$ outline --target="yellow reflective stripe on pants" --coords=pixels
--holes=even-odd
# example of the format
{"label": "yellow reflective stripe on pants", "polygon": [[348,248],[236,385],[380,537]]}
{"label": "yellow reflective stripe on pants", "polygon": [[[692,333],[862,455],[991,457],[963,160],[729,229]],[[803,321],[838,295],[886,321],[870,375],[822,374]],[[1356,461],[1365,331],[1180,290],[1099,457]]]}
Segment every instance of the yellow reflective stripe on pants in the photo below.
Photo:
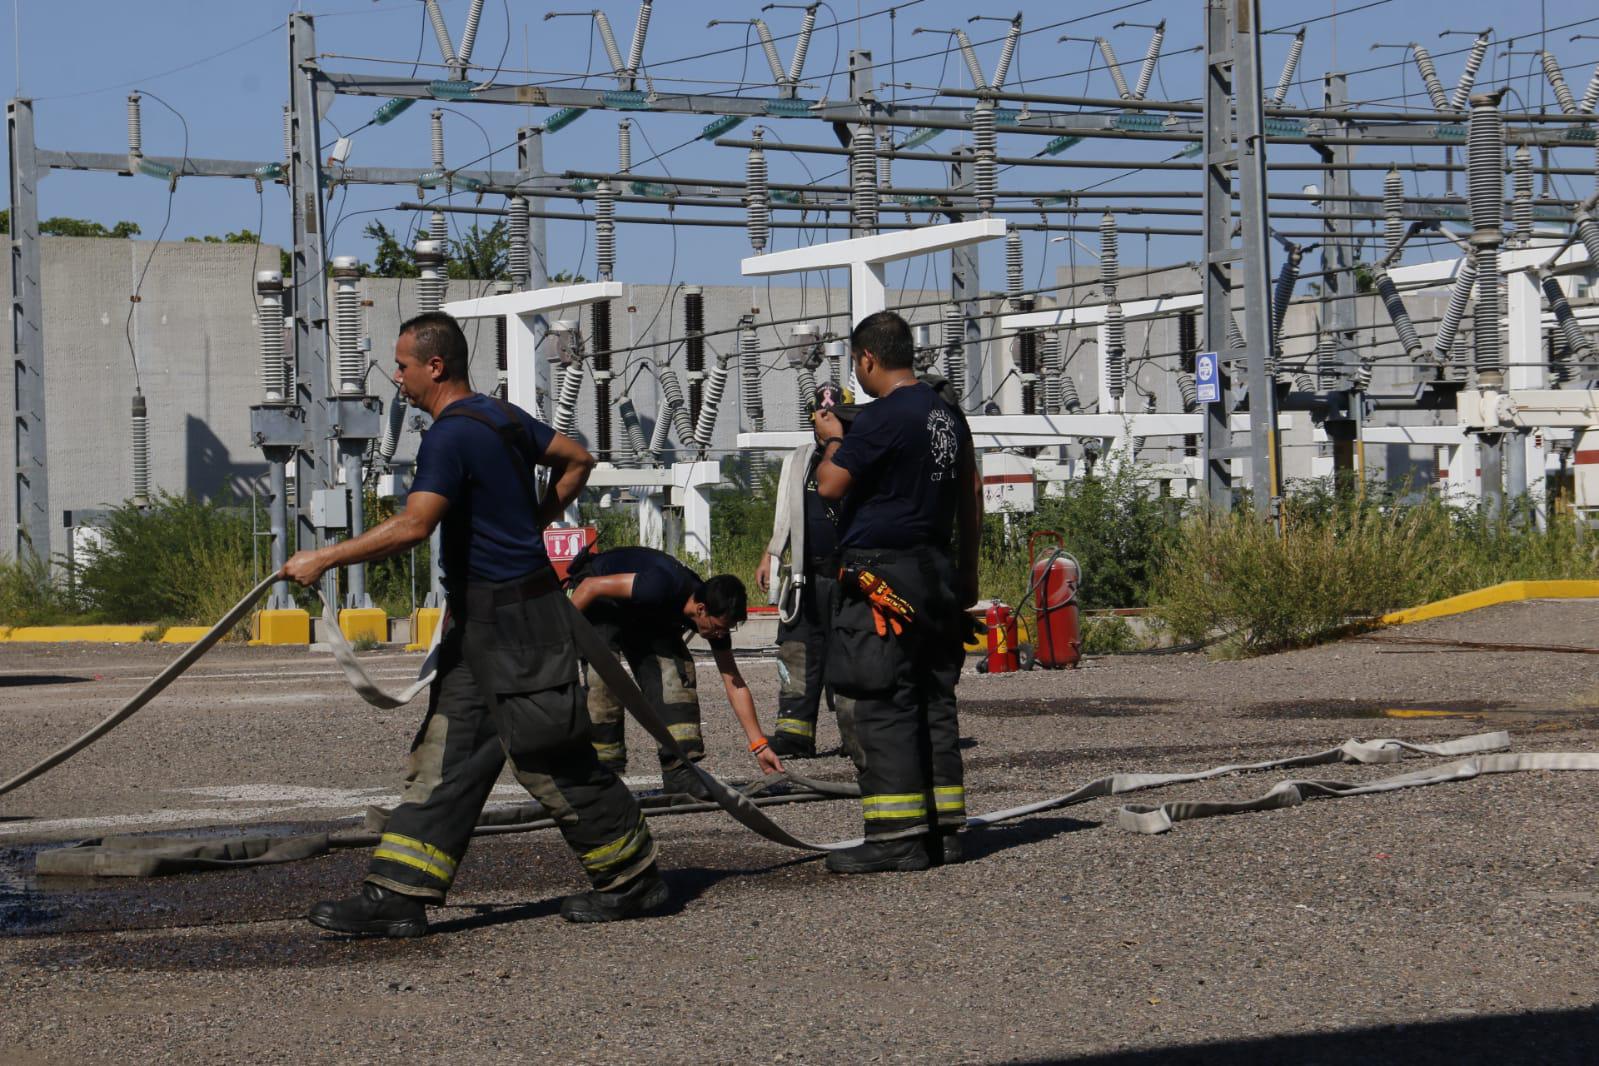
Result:
{"label": "yellow reflective stripe on pants", "polygon": [[866,820],[897,820],[924,819],[928,813],[924,793],[910,793],[908,794],[888,794],[866,795],[862,797],[863,815]]}
{"label": "yellow reflective stripe on pants", "polygon": [[448,885],[452,882],[457,862],[445,852],[421,841],[397,834],[384,833],[373,859],[383,859],[399,863],[425,872]]}
{"label": "yellow reflective stripe on pants", "polygon": [[935,809],[939,812],[964,812],[966,807],[965,800],[965,790],[963,786],[938,786],[934,790]]}
{"label": "yellow reflective stripe on pants", "polygon": [[679,741],[701,740],[701,727],[695,723],[675,723],[667,726],[668,731],[673,738]]}
{"label": "yellow reflective stripe on pants", "polygon": [[637,826],[620,838],[580,856],[580,861],[585,868],[594,873],[602,873],[625,864],[635,858],[641,850],[650,844],[651,837],[641,812]]}
{"label": "yellow reflective stripe on pants", "polygon": [[597,754],[602,761],[615,761],[625,757],[625,745],[621,743],[613,743],[595,741],[591,743]]}
{"label": "yellow reflective stripe on pants", "polygon": [[775,727],[776,732],[789,734],[814,739],[815,733],[815,727],[813,723],[798,719],[781,717],[776,720]]}

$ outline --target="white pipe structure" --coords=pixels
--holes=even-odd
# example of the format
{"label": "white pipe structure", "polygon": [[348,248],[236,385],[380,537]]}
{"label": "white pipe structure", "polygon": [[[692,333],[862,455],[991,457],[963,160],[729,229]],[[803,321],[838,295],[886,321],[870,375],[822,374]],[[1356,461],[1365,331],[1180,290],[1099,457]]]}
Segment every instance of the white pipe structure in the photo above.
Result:
{"label": "white pipe structure", "polygon": [[[577,308],[624,297],[625,288],[620,282],[604,281],[501,294],[447,303],[442,308],[459,320],[503,319],[507,338],[507,399],[530,412],[539,411],[537,391],[539,353],[535,321],[553,317],[557,310]],[[670,488],[674,502],[684,509],[684,551],[709,559],[711,536],[709,491],[721,480],[720,463],[713,461],[679,463],[661,469],[625,469],[607,463],[598,465],[590,479],[590,487],[658,486]]]}
{"label": "white pipe structure", "polygon": [[[886,308],[886,267],[889,263],[1004,237],[1008,226],[1000,219],[981,219],[841,240],[743,258],[740,271],[748,277],[775,276],[800,272],[845,269],[850,270],[850,311],[853,323]],[[851,375],[851,387],[858,403],[867,400]]]}

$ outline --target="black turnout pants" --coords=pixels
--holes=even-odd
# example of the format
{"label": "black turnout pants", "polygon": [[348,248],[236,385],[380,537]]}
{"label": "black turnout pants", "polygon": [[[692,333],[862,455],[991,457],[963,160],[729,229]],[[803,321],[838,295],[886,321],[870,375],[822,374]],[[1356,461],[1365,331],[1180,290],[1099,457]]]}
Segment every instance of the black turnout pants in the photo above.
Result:
{"label": "black turnout pants", "polygon": [[912,837],[935,829],[952,830],[964,826],[966,815],[955,689],[964,660],[952,566],[946,554],[929,549],[897,551],[846,551],[843,562],[864,567],[883,579],[915,608],[916,618],[902,634],[878,634],[871,606],[862,593],[842,580],[835,601],[828,653],[828,677],[834,687],[841,717],[851,716],[860,749],[857,765],[867,837],[874,839]]}
{"label": "black turnout pants", "polygon": [[479,815],[508,756],[518,781],[546,808],[597,890],[611,890],[629,881],[655,861],[655,845],[632,793],[596,757],[578,682],[577,658],[566,604],[558,592],[494,606],[494,594],[515,586],[474,585],[465,596],[451,598],[451,620],[440,644],[437,677],[431,688],[427,715],[413,743],[402,801],[392,814],[373,857],[367,880],[404,894],[442,901],[453,881]]}
{"label": "black turnout pants", "polygon": [[[705,753],[697,688],[696,667],[680,628],[627,619],[624,609],[609,605],[592,606],[587,616],[614,653],[628,665],[639,688],[674,737],[693,760],[698,761]],[[619,773],[626,767],[625,708],[599,675],[585,664],[585,676],[588,715],[593,725],[593,744],[602,763]],[[662,769],[674,769],[682,761],[663,747],[658,752]]]}
{"label": "black turnout pants", "polygon": [[824,698],[829,708],[839,715],[839,726],[844,749],[858,760],[858,747],[852,722],[835,699],[826,671],[827,651],[833,602],[837,588],[837,560],[815,563],[802,587],[798,612],[794,620],[781,622],[777,633],[779,682],[778,711],[774,732],[792,735],[813,746],[821,704]]}

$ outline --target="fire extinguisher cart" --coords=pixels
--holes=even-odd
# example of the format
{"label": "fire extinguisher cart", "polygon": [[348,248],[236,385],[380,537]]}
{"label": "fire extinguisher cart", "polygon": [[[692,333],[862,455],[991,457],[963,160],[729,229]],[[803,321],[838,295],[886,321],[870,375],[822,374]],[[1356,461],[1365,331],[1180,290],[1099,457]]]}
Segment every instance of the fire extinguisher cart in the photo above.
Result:
{"label": "fire extinguisher cart", "polygon": [[[1082,644],[1077,594],[1081,583],[1081,566],[1075,558],[1065,551],[1063,537],[1057,531],[1042,531],[1031,534],[1028,541],[1030,582],[1022,607],[1031,598],[1035,613],[1034,640],[1034,661],[1046,669],[1076,668],[1080,660]],[[1038,550],[1038,541],[1052,539],[1055,545],[1041,556]]]}

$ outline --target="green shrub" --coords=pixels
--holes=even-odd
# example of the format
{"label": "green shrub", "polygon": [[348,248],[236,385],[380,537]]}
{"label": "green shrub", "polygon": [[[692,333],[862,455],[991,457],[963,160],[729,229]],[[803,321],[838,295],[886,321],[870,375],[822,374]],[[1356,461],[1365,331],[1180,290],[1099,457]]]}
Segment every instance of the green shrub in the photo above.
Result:
{"label": "green shrub", "polygon": [[250,517],[217,503],[162,493],[146,510],[127,503],[111,511],[101,547],[89,553],[76,574],[77,593],[82,607],[112,622],[136,623],[157,620],[193,624],[213,624],[253,586]]}
{"label": "green shrub", "polygon": [[1106,615],[1095,617],[1084,617],[1080,633],[1083,654],[1092,655],[1121,654],[1139,649],[1144,643],[1127,620],[1119,615]]}
{"label": "green shrub", "polygon": [[1181,642],[1221,635],[1220,654],[1250,654],[1303,645],[1374,623],[1382,614],[1508,580],[1599,576],[1599,544],[1582,541],[1572,520],[1557,516],[1541,531],[1523,501],[1497,517],[1484,510],[1461,510],[1431,497],[1402,503],[1390,494],[1374,491],[1361,499],[1345,493],[1331,500],[1312,495],[1303,507],[1296,496],[1285,500],[1282,534],[1250,513],[1196,514],[1183,524],[1159,566],[1153,588],[1157,619]]}
{"label": "green shrub", "polygon": [[[1018,605],[1027,592],[1030,579],[1026,541],[1031,533],[1052,530],[1062,534],[1065,551],[1076,558],[1083,569],[1079,603],[1087,609],[1147,606],[1153,572],[1180,519],[1182,501],[1155,497],[1148,483],[1140,483],[1131,464],[1123,462],[1108,474],[1061,483],[1062,496],[1039,495],[1036,512],[1030,515],[985,515],[980,560],[980,595]],[[1047,554],[1054,542],[1048,539],[1039,541],[1039,552]]]}
{"label": "green shrub", "polygon": [[[413,549],[395,556],[366,564],[366,582],[367,592],[374,605],[393,617],[408,617],[414,604],[419,605],[428,592],[431,554],[430,543],[425,540]],[[393,498],[379,499],[374,492],[367,492],[365,505],[366,527],[371,528],[392,516],[396,510]],[[308,606],[314,612],[320,610],[320,605],[312,601]],[[341,580],[348,580],[342,573]]]}
{"label": "green shrub", "polygon": [[0,626],[44,625],[60,623],[69,619],[72,613],[68,596],[52,575],[49,566],[32,554],[26,554],[15,560],[0,559]]}

